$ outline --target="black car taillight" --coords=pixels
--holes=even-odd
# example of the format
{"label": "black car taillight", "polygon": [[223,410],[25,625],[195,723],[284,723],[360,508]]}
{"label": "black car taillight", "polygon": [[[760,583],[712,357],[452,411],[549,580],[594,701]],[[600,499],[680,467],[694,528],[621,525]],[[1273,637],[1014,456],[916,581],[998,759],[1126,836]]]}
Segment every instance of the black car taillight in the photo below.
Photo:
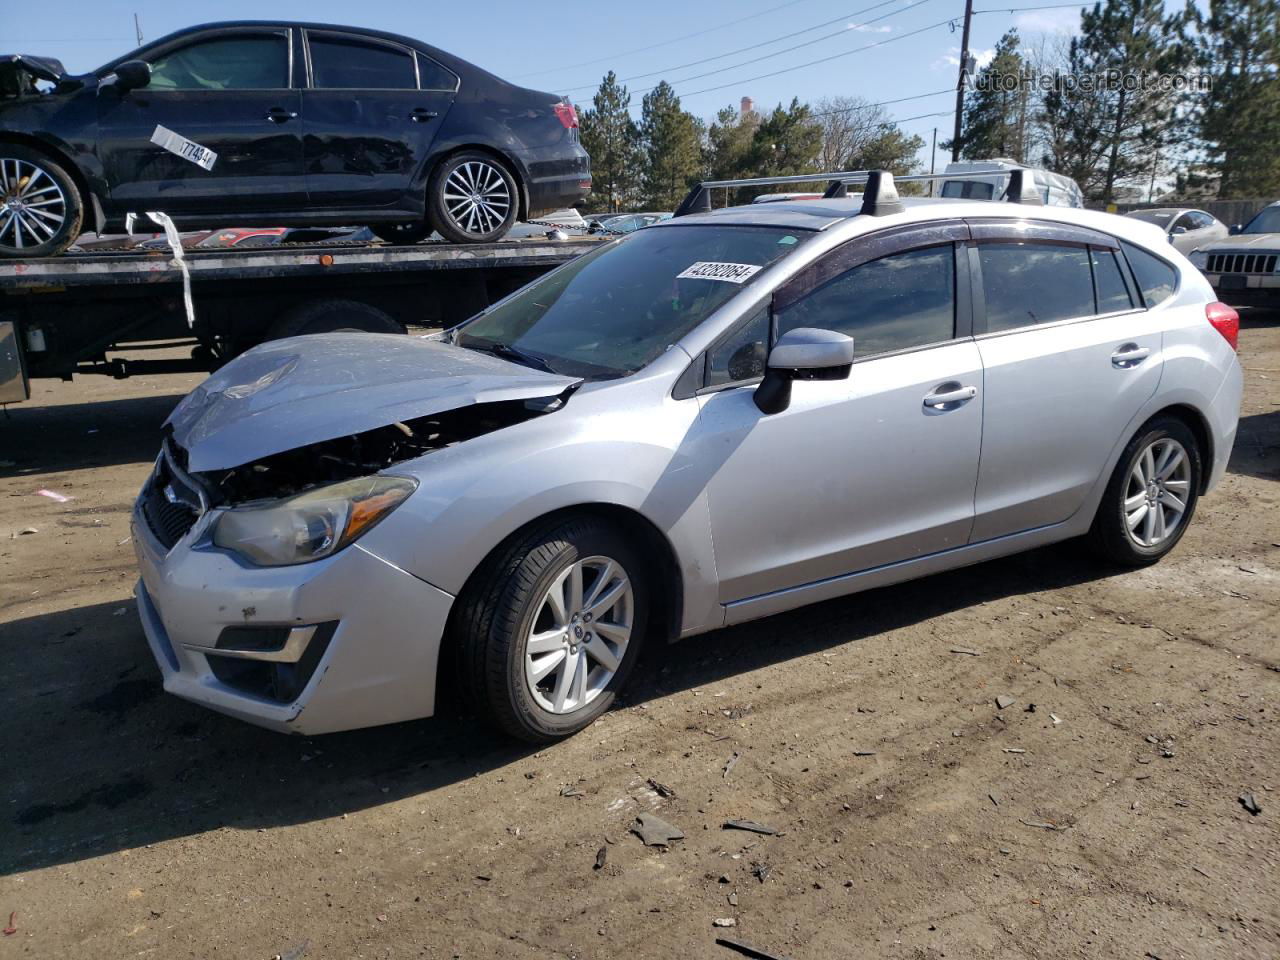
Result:
{"label": "black car taillight", "polygon": [[575,106],[566,99],[556,103],[553,107],[558,118],[564,127],[568,129],[575,129],[579,127],[579,119]]}

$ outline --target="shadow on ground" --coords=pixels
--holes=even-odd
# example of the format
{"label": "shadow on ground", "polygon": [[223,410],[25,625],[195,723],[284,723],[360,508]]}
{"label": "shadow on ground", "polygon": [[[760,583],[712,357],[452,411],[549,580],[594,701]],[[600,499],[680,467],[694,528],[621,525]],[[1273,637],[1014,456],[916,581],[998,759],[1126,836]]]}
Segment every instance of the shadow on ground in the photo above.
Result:
{"label": "shadow on ground", "polygon": [[[534,749],[491,734],[459,705],[446,705],[435,719],[314,738],[287,737],[234,721],[164,694],[131,605],[127,616],[117,614],[120,604],[102,604],[20,620],[6,625],[0,645],[0,702],[6,703],[6,773],[0,836],[0,873],[29,870],[220,828],[257,829],[330,817],[438,789],[526,757]],[[649,647],[634,678],[623,708],[926,620],[964,607],[1013,594],[1057,588],[1108,575],[1076,546],[1064,545],[837,600],[671,645]]]}

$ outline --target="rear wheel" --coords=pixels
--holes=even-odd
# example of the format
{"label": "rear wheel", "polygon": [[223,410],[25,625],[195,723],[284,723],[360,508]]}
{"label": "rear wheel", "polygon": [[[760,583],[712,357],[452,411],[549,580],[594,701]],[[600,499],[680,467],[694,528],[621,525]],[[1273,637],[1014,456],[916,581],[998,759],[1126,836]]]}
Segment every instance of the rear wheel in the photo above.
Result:
{"label": "rear wheel", "polygon": [[1175,546],[1184,533],[1194,514],[1202,475],[1201,453],[1194,434],[1182,421],[1172,417],[1159,417],[1145,424],[1122,454],[1100,504],[1090,534],[1093,545],[1106,558],[1127,566],[1145,566],[1157,562]]}
{"label": "rear wheel", "polygon": [[428,185],[428,203],[429,219],[444,238],[457,243],[495,242],[506,234],[516,222],[519,204],[516,180],[505,164],[489,154],[473,151],[467,151],[448,158],[433,172]]}
{"label": "rear wheel", "polygon": [[40,153],[20,145],[0,143],[0,257],[11,258],[51,256],[65,251],[79,236],[83,219],[83,203],[76,185],[66,170]]}
{"label": "rear wheel", "polygon": [[415,244],[429,237],[435,231],[430,223],[424,220],[420,222],[412,222],[392,224],[375,224],[369,225],[369,229],[378,237],[389,242],[397,244]]}
{"label": "rear wheel", "polygon": [[551,742],[584,729],[611,706],[638,657],[646,625],[650,589],[641,557],[613,527],[589,517],[558,521],[531,533],[488,561],[464,594],[455,626],[463,686],[501,730],[529,742]]}
{"label": "rear wheel", "polygon": [[301,304],[287,311],[268,328],[265,340],[275,340],[293,336],[335,332],[363,332],[405,334],[405,327],[379,308],[357,301],[335,299],[313,301]]}

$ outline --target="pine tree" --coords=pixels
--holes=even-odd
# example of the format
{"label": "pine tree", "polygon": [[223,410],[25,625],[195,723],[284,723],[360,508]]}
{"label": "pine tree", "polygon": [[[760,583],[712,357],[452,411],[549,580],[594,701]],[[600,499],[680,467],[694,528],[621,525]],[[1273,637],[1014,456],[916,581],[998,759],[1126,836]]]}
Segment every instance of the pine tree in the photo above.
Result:
{"label": "pine tree", "polygon": [[640,136],[643,151],[642,172],[642,190],[645,207],[656,210],[672,210],[679,204],[692,184],[698,180],[701,170],[701,121],[682,109],[672,87],[663,80],[643,97]]}
{"label": "pine tree", "polygon": [[[966,159],[1010,158],[1023,163],[1026,159],[1031,91],[1025,81],[1026,66],[1019,50],[1020,38],[1015,28],[1002,35],[991,62],[979,70],[972,91],[967,95],[961,126],[960,155]],[[948,151],[952,142],[946,141],[941,146]]]}
{"label": "pine tree", "polygon": [[[759,115],[753,111],[743,114],[731,107],[725,107],[719,111],[707,130],[703,161],[703,169],[708,179],[732,179],[750,176],[750,151],[755,132],[761,122]],[[726,201],[731,204],[742,202],[736,191],[732,191],[733,195]],[[712,196],[715,202],[719,202],[719,197]]]}
{"label": "pine tree", "polygon": [[822,145],[822,127],[812,118],[809,106],[794,98],[785,110],[780,103],[770,115],[762,120],[754,134],[749,155],[749,166],[754,176],[788,176],[816,171],[818,158]]}
{"label": "pine tree", "polygon": [[[915,172],[918,165],[917,156],[926,143],[919,135],[907,135],[893,123],[886,123],[880,127],[875,137],[862,144],[849,159],[848,164],[851,169],[868,170],[881,169],[888,170],[896,176],[906,176]],[[904,193],[914,192],[905,188],[909,187],[916,188],[919,184],[905,184],[900,189]]]}
{"label": "pine tree", "polygon": [[580,118],[582,143],[592,160],[592,193],[587,200],[591,205],[611,212],[629,207],[636,194],[639,147],[639,132],[629,113],[631,97],[625,86],[619,86],[615,73],[609,70],[593,99],[593,108],[584,112]]}
{"label": "pine tree", "polygon": [[1215,0],[1207,17],[1197,15],[1196,62],[1212,87],[1199,99],[1194,115],[1197,138],[1203,143],[1209,168],[1219,176],[1218,198],[1272,197],[1280,192],[1280,70],[1280,8],[1275,0]]}

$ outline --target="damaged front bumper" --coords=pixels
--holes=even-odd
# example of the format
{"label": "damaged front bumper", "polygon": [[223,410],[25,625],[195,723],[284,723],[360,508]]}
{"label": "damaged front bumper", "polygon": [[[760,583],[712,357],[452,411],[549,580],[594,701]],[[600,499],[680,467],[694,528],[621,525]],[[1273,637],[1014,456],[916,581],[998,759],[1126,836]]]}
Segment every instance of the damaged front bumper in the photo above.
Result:
{"label": "damaged front bumper", "polygon": [[277,731],[318,734],[426,717],[433,713],[438,655],[453,597],[354,544],[325,560],[288,567],[255,568],[201,540],[208,523],[198,523],[169,550],[156,536],[143,513],[141,498],[133,514],[132,535],[141,575],[137,588],[138,609],[149,644],[162,673],[165,691],[227,714]]}

